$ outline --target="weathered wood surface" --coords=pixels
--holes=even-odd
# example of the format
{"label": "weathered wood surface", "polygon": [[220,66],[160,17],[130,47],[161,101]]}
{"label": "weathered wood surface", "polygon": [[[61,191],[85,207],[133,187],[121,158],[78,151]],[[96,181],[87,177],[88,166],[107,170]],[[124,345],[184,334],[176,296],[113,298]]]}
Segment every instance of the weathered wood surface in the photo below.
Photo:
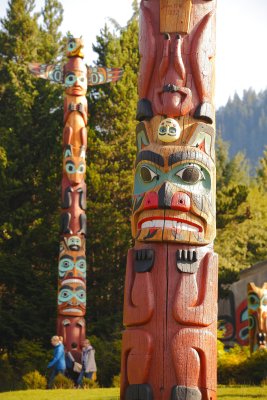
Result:
{"label": "weathered wood surface", "polygon": [[137,110],[136,142],[137,146],[131,226],[135,244],[128,254],[126,272],[124,302],[124,324],[126,329],[123,334],[121,369],[121,400],[216,400],[217,277],[218,273],[217,256],[213,251],[213,243],[216,232],[215,209],[215,150],[214,76],[215,36],[215,0],[142,0],[140,7],[140,38],[139,42],[141,58],[139,76],[139,99]]}

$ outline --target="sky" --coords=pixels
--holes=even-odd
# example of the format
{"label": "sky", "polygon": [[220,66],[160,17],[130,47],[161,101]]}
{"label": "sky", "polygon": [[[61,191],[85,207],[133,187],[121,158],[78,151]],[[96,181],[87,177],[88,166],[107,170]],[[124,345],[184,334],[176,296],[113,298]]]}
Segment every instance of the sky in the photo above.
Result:
{"label": "sky", "polygon": [[[236,92],[241,96],[243,92],[251,87],[258,92],[267,88],[267,53],[266,49],[267,27],[267,0],[218,0],[217,13],[217,40],[216,63],[216,94],[215,98],[216,108],[225,105],[228,99]],[[92,45],[104,24],[109,22],[109,18],[113,18],[123,27],[132,15],[132,0],[98,0],[94,2],[90,0],[61,0],[64,10],[64,18],[61,30],[63,34],[69,31],[76,37],[83,36],[85,43],[85,60],[89,65],[96,58],[92,50]],[[0,0],[0,18],[5,17],[8,0]],[[37,12],[44,6],[44,0],[35,0]]]}

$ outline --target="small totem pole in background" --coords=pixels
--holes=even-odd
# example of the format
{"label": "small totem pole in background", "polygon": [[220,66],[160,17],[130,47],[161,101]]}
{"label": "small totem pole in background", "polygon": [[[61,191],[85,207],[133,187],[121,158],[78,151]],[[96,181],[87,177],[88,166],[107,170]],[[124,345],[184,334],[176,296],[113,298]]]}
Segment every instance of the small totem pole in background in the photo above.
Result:
{"label": "small totem pole in background", "polygon": [[71,343],[76,342],[79,349],[85,336],[86,290],[86,247],[85,243],[86,231],[86,186],[85,182],[87,138],[87,101],[86,96],[87,86],[98,85],[117,80],[122,76],[122,70],[118,68],[88,67],[83,63],[83,40],[74,38],[70,35],[67,46],[67,56],[70,60],[63,66],[32,63],[29,67],[32,73],[37,76],[55,82],[65,84],[64,116],[63,147],[62,207],[60,233],[61,237],[58,273],[58,310],[57,331],[58,335],[63,336],[67,351],[71,348]]}
{"label": "small totem pole in background", "polygon": [[267,282],[265,282],[261,288],[256,286],[254,283],[248,283],[248,312],[249,332],[249,336],[250,352],[251,354],[258,349],[266,348],[267,328]]}
{"label": "small totem pole in background", "polygon": [[215,131],[214,86],[215,28],[215,0],[141,0],[140,13],[140,33],[139,42],[141,57],[139,76],[139,99],[137,111],[138,124],[136,130],[137,151],[133,197],[132,234],[135,240],[135,247],[129,250],[127,262],[124,304],[124,324],[126,328],[123,334],[121,376],[121,400],[216,400],[217,270],[217,255],[212,251],[216,231],[215,220],[215,157],[214,153]]}

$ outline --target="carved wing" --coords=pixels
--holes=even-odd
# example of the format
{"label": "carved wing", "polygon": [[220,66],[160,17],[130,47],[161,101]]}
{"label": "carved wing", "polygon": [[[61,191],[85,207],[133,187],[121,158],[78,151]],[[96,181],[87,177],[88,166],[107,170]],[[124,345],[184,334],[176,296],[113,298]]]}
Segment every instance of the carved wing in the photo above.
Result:
{"label": "carved wing", "polygon": [[124,71],[120,68],[109,68],[96,66],[94,67],[88,66],[87,68],[88,86],[100,85],[105,83],[118,81],[122,76]]}
{"label": "carved wing", "polygon": [[61,65],[60,64],[52,65],[43,64],[37,63],[30,63],[29,62],[28,67],[31,73],[37,77],[49,80],[50,81],[58,83],[63,83],[63,69]]}

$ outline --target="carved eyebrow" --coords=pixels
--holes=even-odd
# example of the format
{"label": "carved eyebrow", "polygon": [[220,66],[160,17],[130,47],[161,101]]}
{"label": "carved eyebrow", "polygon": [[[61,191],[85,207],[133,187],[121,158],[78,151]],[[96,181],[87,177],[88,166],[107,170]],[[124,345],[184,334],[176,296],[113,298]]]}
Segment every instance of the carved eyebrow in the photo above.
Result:
{"label": "carved eyebrow", "polygon": [[61,257],[59,261],[63,260],[64,259],[68,259],[73,260],[75,259],[71,256],[69,255],[65,255]]}
{"label": "carved eyebrow", "polygon": [[78,260],[82,260],[86,261],[86,258],[83,256],[79,256],[75,259],[78,261]]}
{"label": "carved eyebrow", "polygon": [[149,161],[154,163],[162,167],[164,167],[164,159],[161,155],[148,150],[143,151],[139,152],[136,160],[135,167],[141,161]]}
{"label": "carved eyebrow", "polygon": [[198,161],[205,165],[208,169],[210,169],[212,164],[210,159],[205,153],[198,151],[193,150],[190,150],[186,151],[181,151],[171,154],[168,159],[168,166],[173,166],[171,165],[178,163],[176,162],[186,161],[191,162]]}
{"label": "carved eyebrow", "polygon": [[62,286],[62,287],[60,291],[66,289],[68,289],[72,291],[73,289],[71,286],[66,285]]}

